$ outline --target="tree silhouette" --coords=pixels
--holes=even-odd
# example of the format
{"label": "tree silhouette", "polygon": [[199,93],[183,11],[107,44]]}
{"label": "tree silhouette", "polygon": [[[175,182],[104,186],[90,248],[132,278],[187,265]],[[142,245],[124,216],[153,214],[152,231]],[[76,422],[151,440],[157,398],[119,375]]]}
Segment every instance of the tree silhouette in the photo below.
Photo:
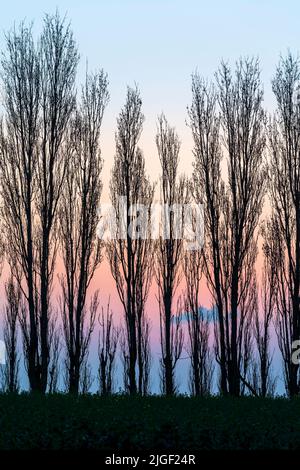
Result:
{"label": "tree silhouette", "polygon": [[41,357],[41,387],[44,392],[47,388],[49,356],[49,303],[49,294],[52,284],[57,246],[57,211],[59,200],[67,169],[64,146],[67,126],[75,104],[74,86],[78,55],[72,32],[57,15],[45,17],[45,26],[41,38],[41,137],[39,143],[37,165],[37,216],[39,220],[37,256],[37,269],[39,277],[40,291],[40,327]]}
{"label": "tree silhouette", "polygon": [[7,246],[7,257],[13,274],[25,298],[28,315],[23,315],[21,324],[23,333],[30,389],[45,392],[47,388],[50,353],[49,335],[52,311],[50,299],[57,247],[57,208],[66,169],[63,149],[67,124],[74,107],[74,82],[78,56],[71,30],[57,15],[45,17],[44,27],[38,47],[35,46],[30,28],[21,25],[18,31],[14,30],[7,37],[6,45],[7,49],[2,61],[4,96],[6,115],[1,141],[1,165],[3,208],[4,229],[7,240],[13,239],[13,244]]}
{"label": "tree silhouette", "polygon": [[34,223],[35,214],[34,203],[36,192],[36,170],[38,154],[37,147],[39,132],[39,107],[41,91],[40,76],[40,61],[32,37],[31,29],[22,24],[18,31],[15,30],[8,34],[6,40],[6,52],[2,60],[2,69],[4,89],[4,104],[6,112],[5,120],[1,130],[1,195],[3,200],[2,215],[6,254],[12,273],[24,295],[28,311],[29,321],[21,322],[24,339],[25,352],[30,387],[33,391],[40,388],[39,318],[36,306],[36,277],[34,249],[35,230]]}
{"label": "tree silhouette", "polygon": [[[147,395],[151,389],[151,323],[147,313],[147,302],[152,281],[156,280],[161,348],[160,375],[163,394],[173,395],[177,392],[176,369],[184,347],[183,320],[186,315],[187,351],[190,361],[189,387],[192,395],[208,395],[214,387],[214,352],[219,374],[219,387],[222,394],[272,396],[275,390],[271,350],[273,323],[282,357],[286,392],[291,397],[299,394],[300,380],[299,364],[293,361],[293,350],[300,337],[299,303],[300,289],[300,165],[299,158],[300,114],[300,61],[290,53],[281,58],[272,82],[277,108],[267,124],[258,60],[252,58],[241,58],[232,69],[222,61],[213,83],[206,82],[195,73],[192,78],[192,105],[187,109],[194,145],[193,175],[190,181],[179,174],[180,139],[163,114],[158,118],[156,145],[161,167],[159,194],[161,211],[158,219],[154,202],[155,186],[147,176],[144,156],[139,146],[144,120],[141,96],[137,87],[127,89],[126,101],[117,119],[116,149],[110,181],[111,218],[105,221],[112,237],[104,241],[97,237],[98,211],[102,194],[100,136],[104,111],[109,100],[107,75],[102,71],[87,75],[80,94],[76,93],[76,74],[79,55],[70,25],[57,14],[45,16],[43,28],[38,40],[34,40],[31,26],[22,23],[7,34],[1,61],[1,77],[3,96],[3,117],[0,124],[0,175],[1,211],[0,268],[5,254],[9,275],[5,287],[6,303],[3,310],[5,340],[8,360],[2,372],[3,390],[11,392],[19,391],[19,372],[18,327],[20,329],[30,392],[54,393],[60,389],[62,372],[69,394],[88,393],[95,379],[89,359],[89,350],[99,308],[99,289],[92,290],[91,282],[105,252],[123,311],[123,324],[117,328],[109,306],[99,315],[98,370],[99,394],[113,394],[117,353],[121,352],[125,393]],[[190,251],[184,241],[187,204],[202,204],[204,208],[204,247]],[[209,286],[212,320],[201,305],[204,281]],[[261,240],[263,264],[260,276],[255,269]],[[265,194],[269,197],[265,220],[260,224]],[[59,296],[56,303],[56,273],[58,277]],[[179,286],[183,286],[183,296],[177,296]],[[193,218],[194,229],[199,221]]]}
{"label": "tree silhouette", "polygon": [[94,326],[98,303],[98,291],[93,294],[89,307],[87,304],[87,291],[96,269],[101,261],[101,242],[96,236],[98,217],[97,213],[102,189],[101,175],[102,161],[99,144],[100,132],[104,110],[108,100],[107,81],[106,75],[102,71],[97,74],[87,76],[85,84],[82,89],[81,103],[70,123],[70,135],[66,157],[67,161],[67,168],[62,193],[59,217],[60,236],[62,257],[64,266],[64,273],[61,278],[62,296],[61,307],[66,348],[67,354],[66,365],[68,372],[68,388],[71,393],[77,394],[79,390],[81,367],[87,356],[89,343]]}
{"label": "tree silhouette", "polygon": [[300,336],[299,307],[300,281],[300,168],[299,163],[300,109],[297,95],[299,87],[300,70],[298,61],[289,53],[286,58],[281,58],[272,85],[277,102],[277,109],[274,117],[269,126],[269,183],[270,197],[272,209],[270,235],[274,242],[269,247],[276,262],[275,267],[278,288],[276,298],[277,336],[284,363],[285,378],[287,391],[290,396],[296,395],[299,391],[299,365],[292,362],[291,358],[293,341],[298,340]]}
{"label": "tree silhouette", "polygon": [[156,137],[156,143],[162,169],[160,199],[163,208],[162,233],[157,243],[156,252],[156,269],[155,273],[158,287],[158,292],[162,357],[161,361],[163,390],[167,395],[171,395],[176,391],[174,375],[176,364],[181,354],[183,345],[183,334],[180,324],[179,317],[175,318],[173,311],[174,305],[174,296],[181,279],[180,265],[181,267],[183,240],[182,236],[183,214],[183,206],[186,201],[186,182],[184,178],[178,179],[178,167],[180,143],[174,129],[170,127],[164,115],[161,115],[158,121],[158,129]]}
{"label": "tree silhouette", "polygon": [[264,397],[273,395],[275,388],[275,380],[272,376],[272,354],[270,350],[271,334],[271,327],[274,315],[274,311],[277,288],[276,267],[274,255],[274,251],[271,246],[273,243],[270,237],[271,233],[270,222],[265,222],[262,228],[262,234],[264,238],[263,248],[264,260],[261,276],[261,283],[260,290],[257,286],[257,296],[258,296],[253,323],[253,335],[256,346],[258,358],[255,364],[253,374],[254,387],[258,395]]}
{"label": "tree silhouette", "polygon": [[[152,274],[151,258],[152,254],[152,241],[149,235],[151,206],[153,198],[153,188],[146,175],[144,158],[138,144],[144,118],[141,112],[142,103],[138,89],[128,88],[126,103],[117,120],[116,147],[116,153],[110,181],[110,192],[111,200],[116,216],[116,231],[115,238],[107,242],[107,254],[111,270],[124,311],[126,331],[122,342],[123,346],[125,373],[125,380],[130,394],[143,393],[145,376],[144,361],[146,339],[143,335],[148,332],[145,305],[149,290]],[[120,203],[120,197],[124,203],[124,208]],[[135,372],[138,365],[138,378]]]}
{"label": "tree silhouette", "polygon": [[[218,89],[207,85],[196,74],[192,79],[193,102],[189,112],[195,146],[194,150],[195,160],[194,180],[196,201],[205,204],[205,225],[207,234],[205,260],[205,270],[216,311],[215,331],[217,360],[220,365],[220,384],[222,392],[238,396],[241,391],[241,383],[250,385],[246,378],[250,356],[250,345],[249,328],[254,307],[253,289],[255,281],[255,265],[257,246],[255,232],[262,208],[265,183],[262,161],[265,142],[264,131],[264,113],[262,107],[262,94],[257,61],[245,59],[237,63],[234,78],[227,64],[222,63],[217,76]],[[226,155],[228,182],[221,179],[221,162],[223,151]],[[220,109],[219,115],[217,110],[218,104]]]}
{"label": "tree silhouette", "polygon": [[199,250],[186,251],[183,262],[183,266],[186,283],[185,293],[185,308],[188,324],[188,353],[191,361],[190,378],[190,389],[192,394],[198,396],[208,395],[211,391],[212,387],[213,373],[213,358],[210,349],[209,342],[210,330],[209,332],[210,319],[204,317],[204,312],[199,303],[200,297],[200,284],[203,272],[203,251]]}
{"label": "tree silhouette", "polygon": [[20,359],[18,351],[18,320],[21,308],[21,291],[15,284],[11,276],[6,284],[5,289],[7,302],[5,307],[4,316],[4,332],[3,332],[6,351],[6,363],[3,371],[2,382],[2,387],[5,392],[16,393],[19,391],[19,367]]}
{"label": "tree silhouette", "polygon": [[110,309],[110,305],[108,301],[106,312],[102,307],[102,312],[99,318],[100,329],[99,334],[98,354],[99,360],[99,367],[98,372],[100,389],[99,390],[101,395],[107,395],[112,393],[114,389],[114,378],[116,354],[117,350],[119,335],[120,331],[113,324],[113,314]]}

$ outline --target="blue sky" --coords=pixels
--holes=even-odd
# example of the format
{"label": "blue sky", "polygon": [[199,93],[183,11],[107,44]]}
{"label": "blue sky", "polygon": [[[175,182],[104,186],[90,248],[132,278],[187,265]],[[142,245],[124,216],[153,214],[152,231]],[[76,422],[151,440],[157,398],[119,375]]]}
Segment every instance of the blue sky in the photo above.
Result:
{"label": "blue sky", "polygon": [[153,98],[151,105],[159,107],[163,101],[166,107],[170,108],[175,100],[183,105],[183,99],[189,97],[189,76],[196,68],[206,76],[210,76],[216,68],[221,58],[233,60],[242,54],[258,54],[262,62],[264,78],[270,79],[280,51],[285,52],[289,46],[293,51],[299,49],[299,19],[300,7],[299,2],[288,0],[284,2],[277,0],[202,1],[188,0],[95,0],[80,1],[76,0],[44,1],[28,0],[5,2],[1,7],[1,30],[5,31],[23,19],[34,20],[37,30],[40,26],[43,13],[55,11],[56,5],[62,14],[67,14],[72,22],[76,38],[78,39],[84,67],[84,59],[88,58],[91,67],[103,67],[109,74],[114,91],[118,90],[121,94],[126,83],[139,82],[145,93]]}
{"label": "blue sky", "polygon": [[296,53],[300,47],[299,33],[300,5],[298,1],[260,0],[214,0],[210,1],[182,0],[62,0],[58,2],[30,0],[24,1],[3,2],[1,7],[0,48],[3,44],[4,32],[23,19],[33,20],[35,32],[40,30],[44,13],[54,12],[57,7],[62,15],[66,13],[72,24],[81,55],[81,62],[79,70],[79,80],[83,78],[87,59],[90,69],[103,68],[109,75],[111,100],[105,115],[103,131],[103,153],[106,163],[104,172],[108,174],[114,151],[114,137],[115,119],[125,99],[126,85],[137,82],[141,89],[146,119],[141,143],[150,162],[148,170],[151,176],[156,177],[158,160],[154,141],[156,117],[162,110],[176,127],[182,141],[182,166],[184,170],[190,167],[192,142],[189,130],[186,125],[186,107],[191,101],[190,80],[192,72],[196,70],[206,78],[212,77],[222,58],[233,62],[241,55],[258,55],[261,61],[262,77],[264,82],[266,107],[271,110],[273,102],[270,81],[280,54],[290,49]]}

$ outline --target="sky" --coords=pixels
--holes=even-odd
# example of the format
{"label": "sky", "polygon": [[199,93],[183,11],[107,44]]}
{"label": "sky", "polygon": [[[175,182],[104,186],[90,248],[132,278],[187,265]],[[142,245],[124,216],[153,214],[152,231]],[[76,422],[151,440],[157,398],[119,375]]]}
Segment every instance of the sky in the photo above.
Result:
{"label": "sky", "polygon": [[150,176],[156,179],[159,169],[155,138],[157,116],[163,111],[172,125],[176,127],[182,142],[181,153],[181,170],[190,172],[192,157],[192,144],[190,131],[186,124],[187,115],[186,108],[191,102],[191,74],[196,70],[206,78],[212,78],[222,58],[232,63],[242,55],[254,55],[260,57],[265,93],[265,104],[269,110],[273,104],[270,81],[281,53],[285,53],[288,48],[297,53],[299,46],[299,21],[300,5],[298,1],[260,0],[214,0],[210,1],[194,0],[72,0],[48,1],[19,1],[3,2],[1,9],[0,34],[0,48],[3,44],[5,31],[22,20],[33,21],[36,33],[40,32],[43,14],[54,12],[56,8],[71,21],[81,56],[78,78],[79,82],[83,80],[87,62],[90,70],[102,68],[107,72],[109,79],[110,102],[105,114],[103,125],[102,144],[103,156],[105,161],[104,178],[107,182],[114,152],[114,133],[116,118],[125,99],[126,86],[136,83],[140,86],[145,117],[144,131],[141,138],[141,146],[144,151]]}
{"label": "sky", "polygon": [[[87,64],[90,71],[102,68],[108,73],[110,100],[104,116],[101,145],[104,162],[104,198],[106,198],[109,176],[114,154],[114,135],[117,116],[125,100],[126,86],[137,83],[141,91],[145,121],[140,144],[145,156],[147,170],[153,181],[159,178],[159,162],[155,144],[156,122],[158,115],[163,111],[171,124],[175,126],[182,142],[180,170],[187,173],[191,172],[192,156],[192,142],[190,130],[187,125],[187,107],[191,101],[191,74],[197,70],[205,78],[212,78],[222,59],[233,63],[241,56],[259,56],[265,93],[265,106],[270,112],[274,105],[270,82],[280,55],[286,53],[288,49],[297,54],[300,46],[299,20],[300,16],[300,3],[296,1],[262,0],[213,0],[209,1],[185,0],[67,0],[53,1],[19,1],[2,2],[0,24],[0,49],[3,49],[5,32],[23,20],[33,23],[34,32],[38,34],[42,26],[42,19],[45,13],[54,13],[56,9],[70,20],[81,58],[78,76],[78,84],[83,81]],[[108,270],[105,265],[95,281],[95,285],[101,284],[102,290],[107,294],[113,289]],[[150,308],[153,318],[157,309],[153,293]]]}

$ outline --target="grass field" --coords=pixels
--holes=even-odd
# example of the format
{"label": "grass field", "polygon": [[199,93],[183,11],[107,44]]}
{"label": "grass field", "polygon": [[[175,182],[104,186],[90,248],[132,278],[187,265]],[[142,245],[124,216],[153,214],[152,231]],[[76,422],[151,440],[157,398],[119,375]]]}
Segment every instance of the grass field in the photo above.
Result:
{"label": "grass field", "polygon": [[156,450],[194,452],[202,450],[289,449],[300,449],[300,400],[242,398],[238,399],[214,397],[199,399],[187,397],[166,398],[162,397],[132,398],[125,396],[115,396],[104,398],[93,396],[71,397],[66,395],[34,396],[23,394],[18,396],[0,395],[0,450],[32,449],[75,449],[79,450],[86,449],[106,451],[135,452]]}

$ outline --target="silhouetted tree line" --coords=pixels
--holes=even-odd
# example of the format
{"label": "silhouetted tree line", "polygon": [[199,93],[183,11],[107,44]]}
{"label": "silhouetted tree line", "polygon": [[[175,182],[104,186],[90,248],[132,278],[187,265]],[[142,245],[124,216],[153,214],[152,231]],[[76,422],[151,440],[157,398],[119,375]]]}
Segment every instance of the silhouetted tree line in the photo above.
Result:
{"label": "silhouetted tree line", "polygon": [[[271,84],[278,106],[271,117],[263,108],[263,92],[258,61],[253,58],[241,58],[233,68],[222,62],[213,81],[208,82],[197,74],[192,75],[192,100],[188,110],[188,121],[194,141],[192,178],[179,175],[180,139],[163,114],[158,118],[156,142],[161,171],[159,182],[154,186],[147,175],[144,156],[139,144],[144,120],[141,96],[137,87],[127,89],[126,102],[117,119],[115,156],[110,181],[110,199],[116,215],[116,237],[105,242],[96,237],[102,187],[101,124],[109,98],[107,75],[101,70],[93,74],[87,73],[80,93],[75,87],[79,54],[70,26],[56,14],[45,17],[42,35],[35,41],[30,27],[23,23],[6,35],[6,47],[1,60],[3,111],[0,130],[1,229],[0,258],[7,263],[9,274],[5,287],[6,300],[3,309],[3,337],[7,350],[6,365],[1,368],[3,391],[19,392],[20,343],[22,347],[30,391],[54,393],[64,381],[64,389],[75,394],[88,392],[94,379],[89,361],[89,348],[94,329],[98,324],[98,391],[104,395],[115,392],[117,355],[121,356],[125,393],[146,395],[151,391],[151,326],[146,307],[151,284],[156,285],[161,347],[160,369],[161,391],[169,396],[177,392],[176,367],[186,354],[190,362],[189,386],[191,394],[204,396],[218,390],[221,394],[266,396],[274,394],[276,382],[272,368],[274,348],[271,343],[274,328],[282,358],[286,392],[290,397],[299,394],[299,365],[292,362],[293,341],[300,339],[300,64],[290,53],[281,58]],[[136,223],[143,210],[144,221],[150,222],[156,188],[163,208],[179,207],[192,202],[204,205],[204,243],[200,250],[188,251],[178,234],[173,210],[163,213],[165,237],[151,238],[149,222],[137,231]],[[108,261],[123,311],[123,323],[118,327],[109,303],[103,309],[99,291],[91,292],[90,283],[105,256]],[[205,282],[211,295],[211,317],[202,304]],[[119,206],[120,195],[126,208],[139,204],[142,208],[133,214]],[[59,301],[53,293],[55,275],[59,271]],[[256,271],[259,248],[263,258],[262,273]],[[261,214],[265,203],[268,215]],[[178,215],[184,225],[183,210]]]}

